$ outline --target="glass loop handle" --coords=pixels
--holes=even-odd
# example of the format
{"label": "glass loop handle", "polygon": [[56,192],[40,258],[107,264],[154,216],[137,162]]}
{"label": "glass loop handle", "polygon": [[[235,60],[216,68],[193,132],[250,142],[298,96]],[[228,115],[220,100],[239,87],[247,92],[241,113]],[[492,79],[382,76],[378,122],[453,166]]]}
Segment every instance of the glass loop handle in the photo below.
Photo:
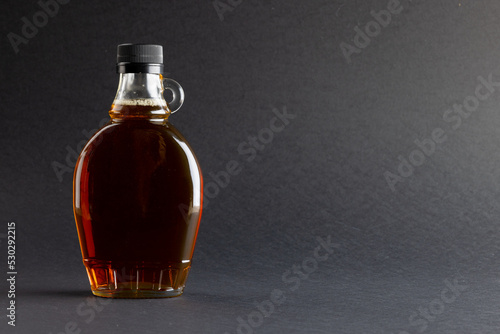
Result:
{"label": "glass loop handle", "polygon": [[164,90],[170,90],[172,93],[173,97],[172,101],[169,102],[167,101],[169,108],[171,111],[171,113],[175,113],[176,111],[180,109],[184,101],[184,93],[183,89],[180,84],[176,81],[172,79],[168,78],[164,78],[163,80],[163,84]]}

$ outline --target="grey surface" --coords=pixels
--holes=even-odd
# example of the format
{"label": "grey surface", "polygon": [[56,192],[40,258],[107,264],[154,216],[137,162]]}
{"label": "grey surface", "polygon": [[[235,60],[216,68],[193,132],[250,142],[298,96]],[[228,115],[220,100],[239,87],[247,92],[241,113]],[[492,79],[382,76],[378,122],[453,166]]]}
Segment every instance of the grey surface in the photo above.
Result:
{"label": "grey surface", "polygon": [[[500,87],[455,128],[442,115],[475,93],[480,76],[500,81],[500,4],[496,1],[404,1],[402,11],[348,63],[339,48],[342,42],[354,44],[355,28],[371,21],[370,11],[386,9],[388,1],[242,1],[220,21],[212,2],[164,2],[72,1],[60,7],[59,11],[16,55],[6,35],[11,31],[20,35],[23,16],[30,18],[41,8],[33,1],[3,1],[0,5],[1,38],[0,234],[5,233],[8,220],[17,222],[17,328],[9,327],[2,315],[1,333],[226,333],[238,333],[238,316],[247,321],[276,288],[283,292],[285,300],[255,328],[240,333],[496,333],[500,331],[499,249],[500,103]],[[183,297],[166,300],[114,300],[101,307],[108,300],[91,297],[80,251],[72,211],[71,174],[64,174],[60,183],[50,164],[65,161],[68,146],[75,151],[86,136],[81,132],[93,130],[106,115],[118,85],[114,67],[116,44],[127,42],[163,43],[167,73],[185,87],[185,106],[170,119],[193,146],[205,175],[205,184],[231,160],[238,160],[243,170],[205,207],[187,289]],[[417,147],[413,141],[427,139],[440,127],[447,137],[425,161],[391,190],[383,176],[386,171],[397,173],[399,155],[407,159]],[[296,116],[250,161],[237,151],[239,145],[269,125],[275,107]],[[332,254],[297,285],[286,280],[288,270],[312,256],[319,237],[329,237],[337,245]],[[7,307],[7,283],[1,280],[1,308]],[[450,296],[447,284],[454,281],[463,288]],[[439,314],[425,318],[417,314],[431,308]],[[6,259],[6,240],[0,237],[3,263]],[[94,314],[86,303],[98,303]]]}

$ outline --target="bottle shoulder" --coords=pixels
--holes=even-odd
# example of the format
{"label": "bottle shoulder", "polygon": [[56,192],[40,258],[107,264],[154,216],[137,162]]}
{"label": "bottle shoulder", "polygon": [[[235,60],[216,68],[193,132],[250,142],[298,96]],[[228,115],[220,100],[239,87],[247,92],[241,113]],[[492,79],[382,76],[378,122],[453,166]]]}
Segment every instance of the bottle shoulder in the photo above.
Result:
{"label": "bottle shoulder", "polygon": [[162,151],[166,151],[170,157],[190,155],[195,156],[189,144],[177,128],[167,121],[161,122],[157,122],[132,120],[118,122],[114,121],[110,121],[97,131],[90,139],[80,154],[80,158],[93,156],[97,155],[101,156],[104,154],[109,156],[123,154],[131,154],[135,156],[141,156]]}
{"label": "bottle shoulder", "polygon": [[114,140],[114,138],[118,138],[124,142],[130,142],[139,140],[143,138],[156,137],[160,136],[165,139],[174,138],[182,142],[186,142],[186,140],[179,130],[169,122],[165,120],[160,122],[136,120],[129,120],[125,121],[111,121],[107,123],[102,127],[89,139],[89,143],[94,142],[99,142],[103,140]]}

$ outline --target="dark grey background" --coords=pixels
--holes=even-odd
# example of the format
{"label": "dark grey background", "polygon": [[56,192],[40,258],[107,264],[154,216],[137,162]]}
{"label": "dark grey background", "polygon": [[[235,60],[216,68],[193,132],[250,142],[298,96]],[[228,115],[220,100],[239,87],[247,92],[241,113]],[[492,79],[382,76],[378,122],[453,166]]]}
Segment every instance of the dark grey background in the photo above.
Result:
{"label": "dark grey background", "polygon": [[[348,63],[341,52],[340,42],[353,44],[356,25],[362,28],[373,19],[369,11],[386,9],[389,1],[242,1],[220,19],[211,1],[70,1],[15,54],[6,34],[21,34],[22,16],[31,19],[40,8],[36,1],[1,1],[1,85],[0,244],[4,269],[7,253],[5,234],[9,220],[17,223],[17,327],[11,328],[2,314],[1,333],[58,333],[102,333],[238,333],[238,316],[246,321],[275,288],[282,290],[286,299],[263,322],[247,333],[499,333],[500,327],[499,250],[500,96],[500,87],[455,129],[442,118],[446,111],[474,94],[480,76],[500,81],[500,3],[496,1],[402,1],[403,10]],[[185,87],[185,106],[170,119],[194,147],[207,182],[231,160],[237,160],[243,168],[204,210],[191,273],[183,297],[164,300],[113,300],[94,314],[78,312],[81,303],[108,301],[92,297],[81,258],[72,209],[72,174],[66,172],[59,181],[51,165],[55,161],[66,165],[67,147],[75,150],[86,137],[81,131],[92,131],[107,114],[118,84],[114,67],[116,45],[127,41],[163,44],[167,73]],[[413,141],[429,138],[436,127],[444,130],[448,139],[392,191],[383,176],[386,171],[397,173],[399,155],[407,159],[417,147]],[[275,108],[297,116],[250,163],[238,151],[238,145],[268,126]],[[319,237],[329,236],[338,245],[335,252],[293,290],[294,285],[283,280],[282,275],[312,255]],[[451,303],[442,303],[442,293],[454,279],[464,288]],[[7,307],[7,284],[1,279],[1,308]],[[426,318],[416,314],[430,308],[437,314]]]}

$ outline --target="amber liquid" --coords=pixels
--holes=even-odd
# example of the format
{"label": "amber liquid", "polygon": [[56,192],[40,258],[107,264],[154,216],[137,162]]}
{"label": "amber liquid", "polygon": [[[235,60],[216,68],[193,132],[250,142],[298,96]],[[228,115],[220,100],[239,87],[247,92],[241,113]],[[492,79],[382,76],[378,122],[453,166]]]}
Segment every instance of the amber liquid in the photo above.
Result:
{"label": "amber liquid", "polygon": [[131,298],[176,296],[182,293],[190,266],[201,216],[203,186],[200,168],[191,149],[183,137],[166,119],[158,107],[144,106],[115,106],[110,113],[112,120],[94,135],[82,152],[76,166],[74,181],[74,209],[83,257],[93,293],[98,296]]}

